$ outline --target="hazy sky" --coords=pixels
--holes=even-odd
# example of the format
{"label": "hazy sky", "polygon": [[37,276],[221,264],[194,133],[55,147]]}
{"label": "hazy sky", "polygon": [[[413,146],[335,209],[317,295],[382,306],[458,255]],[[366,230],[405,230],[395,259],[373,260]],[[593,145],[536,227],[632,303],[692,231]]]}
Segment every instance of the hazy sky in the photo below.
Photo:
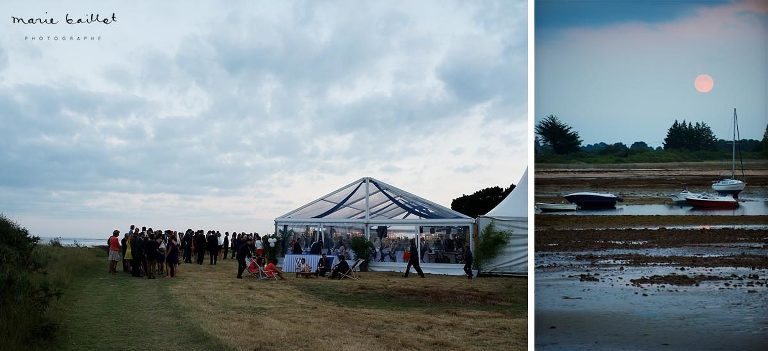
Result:
{"label": "hazy sky", "polygon": [[[719,138],[731,139],[733,108],[737,108],[742,138],[761,139],[768,123],[768,0],[730,1],[701,0],[697,1],[637,1],[631,0],[571,1],[537,0],[536,4],[535,41],[536,122],[553,113],[577,130],[585,143],[645,141],[652,146],[660,146],[673,120],[705,121]],[[700,93],[694,87],[694,80],[700,74],[708,74],[714,79],[714,87],[709,93]]]}
{"label": "hazy sky", "polygon": [[[38,235],[102,237],[116,227],[125,232],[129,224],[178,229],[195,228],[271,232],[274,218],[361,177],[371,176],[449,207],[452,198],[486,187],[516,183],[526,167],[527,144],[526,107],[527,62],[526,5],[525,1],[357,1],[225,2],[149,1],[115,2],[4,1],[0,5],[0,158],[0,210]],[[93,12],[108,16],[115,12],[117,23],[69,25],[63,21],[65,14],[81,18]],[[13,25],[10,16],[56,18],[60,24]],[[100,41],[28,40],[40,36],[102,36]]]}

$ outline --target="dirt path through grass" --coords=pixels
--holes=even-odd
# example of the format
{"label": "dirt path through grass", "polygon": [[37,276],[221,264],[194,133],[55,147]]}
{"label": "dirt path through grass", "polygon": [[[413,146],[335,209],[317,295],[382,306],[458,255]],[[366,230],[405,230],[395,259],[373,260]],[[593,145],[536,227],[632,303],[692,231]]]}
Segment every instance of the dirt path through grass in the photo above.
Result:
{"label": "dirt path through grass", "polygon": [[185,315],[180,304],[171,297],[169,287],[175,283],[168,279],[148,279],[134,278],[124,272],[112,277],[106,273],[107,268],[106,255],[94,249],[89,253],[94,257],[88,260],[88,268],[76,273],[70,286],[58,306],[62,318],[61,349],[72,350],[224,350],[229,348]]}

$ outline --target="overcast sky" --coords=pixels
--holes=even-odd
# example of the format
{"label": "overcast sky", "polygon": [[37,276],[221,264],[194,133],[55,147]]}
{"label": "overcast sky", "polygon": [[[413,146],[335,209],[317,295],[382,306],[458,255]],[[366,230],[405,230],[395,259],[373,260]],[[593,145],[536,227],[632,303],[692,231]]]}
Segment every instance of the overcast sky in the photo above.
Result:
{"label": "overcast sky", "polygon": [[[703,121],[708,124],[719,138],[731,139],[733,108],[737,108],[742,138],[761,139],[768,123],[768,0],[730,1],[707,0],[689,1],[650,1],[616,0],[566,1],[538,0],[536,4],[535,41],[536,122],[553,113],[578,131],[585,144],[600,142],[623,142],[629,145],[635,141],[644,141],[653,146],[661,146],[667,130],[675,120]],[[694,89],[694,80],[700,74],[708,74],[714,79],[714,88],[708,93],[701,93]]]}
{"label": "overcast sky", "polygon": [[[124,232],[130,224],[177,229],[191,228],[272,232],[274,218],[361,177],[371,176],[449,207],[451,199],[490,186],[515,184],[526,168],[527,142],[527,42],[526,1],[393,1],[361,1],[223,2],[151,1],[115,2],[3,1],[0,5],[0,164],[0,211],[41,236],[103,237],[116,228]],[[65,14],[77,18],[92,13],[118,18],[113,24],[66,25]],[[10,16],[55,18],[59,24],[14,25]],[[61,36],[102,36],[98,41],[47,40]],[[45,41],[28,39],[45,35]]]}

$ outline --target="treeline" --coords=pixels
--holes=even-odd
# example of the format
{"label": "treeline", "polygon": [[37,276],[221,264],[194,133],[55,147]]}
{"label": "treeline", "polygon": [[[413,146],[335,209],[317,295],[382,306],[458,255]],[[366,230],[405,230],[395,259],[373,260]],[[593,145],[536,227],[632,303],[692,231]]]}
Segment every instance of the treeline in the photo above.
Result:
{"label": "treeline", "polygon": [[[623,143],[607,144],[603,142],[594,144],[583,145],[577,131],[553,115],[549,115],[535,126],[536,135],[535,148],[536,162],[545,163],[566,163],[570,162],[603,163],[669,162],[718,160],[731,157],[732,140],[717,139],[711,129],[705,122],[675,121],[668,130],[662,146],[654,148],[641,141],[635,142],[628,146]],[[747,139],[737,140],[737,148],[742,158],[749,159],[768,158],[768,125],[762,141]]]}
{"label": "treeline", "polygon": [[496,186],[479,190],[470,195],[463,194],[462,196],[452,200],[451,205],[451,209],[471,217],[475,218],[481,215],[484,215],[491,210],[503,200],[515,187],[514,183],[508,187],[503,189],[503,188]]}

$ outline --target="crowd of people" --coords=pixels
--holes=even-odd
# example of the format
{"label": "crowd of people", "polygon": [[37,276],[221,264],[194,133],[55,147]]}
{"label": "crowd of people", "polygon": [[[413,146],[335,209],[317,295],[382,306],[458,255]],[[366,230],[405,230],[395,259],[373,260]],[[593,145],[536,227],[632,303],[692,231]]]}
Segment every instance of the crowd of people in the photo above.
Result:
{"label": "crowd of people", "polygon": [[[255,259],[266,272],[268,276],[284,279],[284,275],[277,267],[277,261],[274,257],[270,259],[265,258],[264,242],[258,233],[249,233],[225,232],[223,236],[219,231],[187,230],[183,233],[171,230],[159,230],[131,225],[127,233],[119,240],[120,231],[116,229],[108,240],[110,273],[117,274],[117,263],[122,260],[122,270],[136,277],[144,277],[154,280],[157,276],[175,278],[179,263],[192,263],[193,255],[198,266],[204,264],[206,252],[209,258],[209,265],[216,265],[219,259],[235,258],[238,263],[237,278],[241,279],[246,268],[248,259]],[[322,251],[322,243],[315,241],[310,243],[309,254],[318,254],[322,252],[322,257],[313,272],[316,276],[324,276],[331,272],[331,278],[337,278],[349,270],[349,264],[345,261],[348,256],[346,246],[341,240],[335,245],[336,263],[332,268],[326,253]],[[410,239],[403,258],[407,263],[404,277],[408,276],[412,267],[420,277],[425,277],[419,265],[425,255],[423,251],[427,245],[423,245],[419,256],[414,239]],[[472,253],[468,245],[464,245],[463,256],[467,278],[472,279]],[[299,254],[305,251],[297,237],[289,243],[289,248],[292,253]],[[312,268],[300,263],[298,268],[303,274]],[[377,256],[383,256],[377,247]],[[392,251],[397,251],[393,246]]]}
{"label": "crowd of people", "polygon": [[187,230],[183,233],[171,230],[155,230],[145,227],[139,228],[132,224],[129,229],[120,240],[120,230],[115,230],[108,240],[109,256],[109,272],[117,275],[117,265],[122,261],[122,271],[130,274],[135,277],[145,277],[149,279],[154,279],[159,276],[172,278],[176,276],[178,265],[182,263],[192,263],[193,256],[196,264],[203,265],[207,253],[210,265],[216,265],[220,259],[235,258],[240,251],[252,252],[260,257],[264,256],[263,243],[258,233],[234,233],[225,232],[223,236],[219,231]]}

